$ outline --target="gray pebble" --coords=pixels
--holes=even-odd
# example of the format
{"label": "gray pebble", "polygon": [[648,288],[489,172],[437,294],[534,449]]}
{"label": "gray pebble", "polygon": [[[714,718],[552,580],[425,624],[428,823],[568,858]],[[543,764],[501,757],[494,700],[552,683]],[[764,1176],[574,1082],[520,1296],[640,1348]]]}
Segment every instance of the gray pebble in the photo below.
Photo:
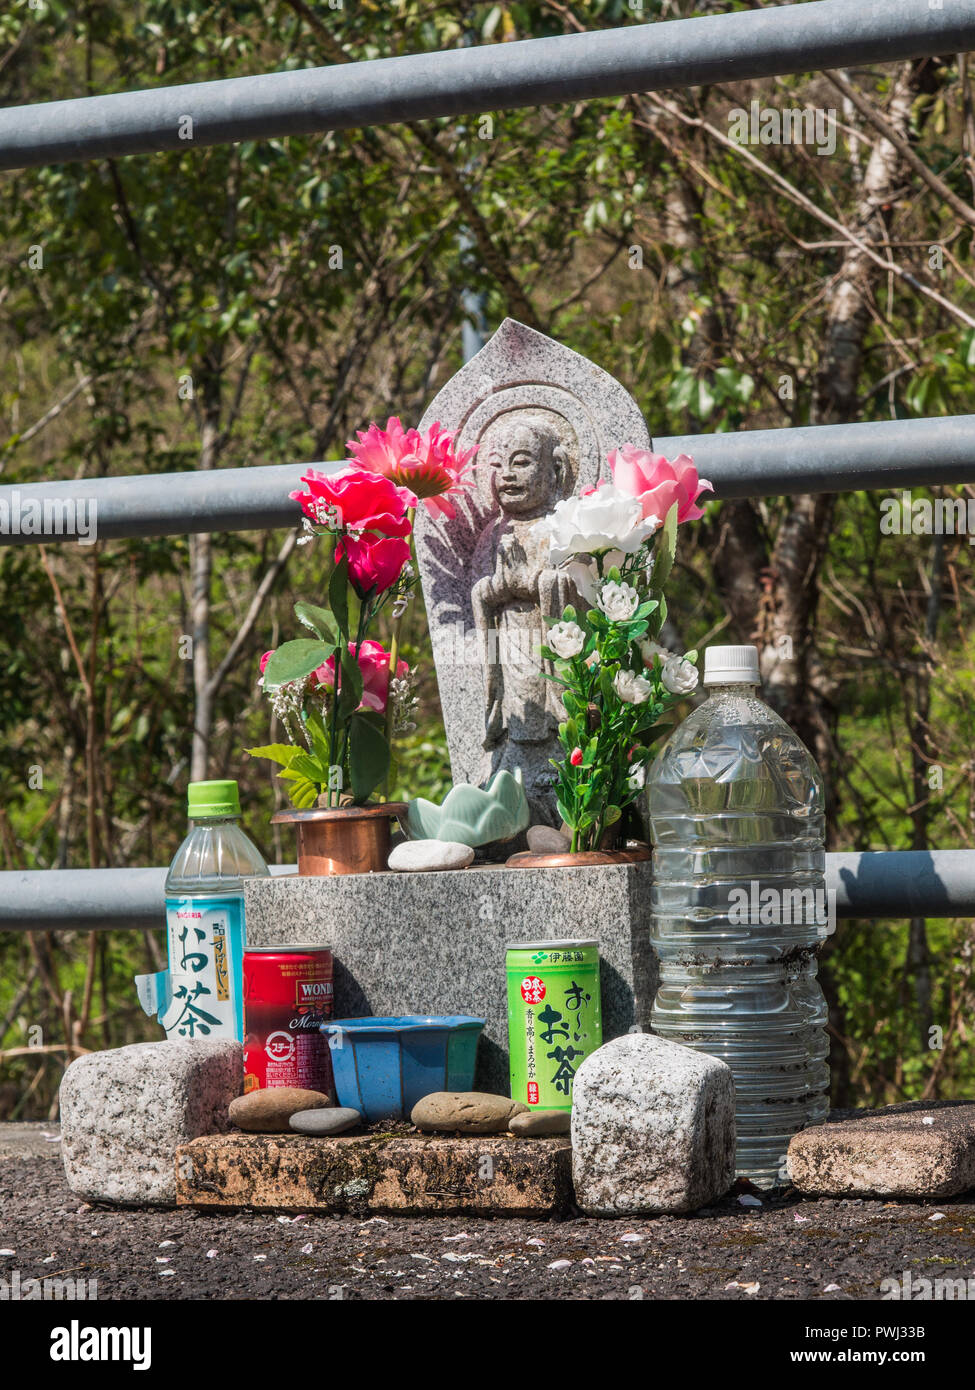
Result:
{"label": "gray pebble", "polygon": [[338,1135],[362,1123],[362,1116],[358,1110],[347,1107],[333,1107],[335,1108],[301,1111],[291,1116],[289,1122],[291,1129],[297,1133],[317,1137]]}
{"label": "gray pebble", "polygon": [[568,851],[570,846],[570,840],[554,828],[546,825],[534,825],[528,828],[526,837],[529,850],[535,853],[564,853]]}

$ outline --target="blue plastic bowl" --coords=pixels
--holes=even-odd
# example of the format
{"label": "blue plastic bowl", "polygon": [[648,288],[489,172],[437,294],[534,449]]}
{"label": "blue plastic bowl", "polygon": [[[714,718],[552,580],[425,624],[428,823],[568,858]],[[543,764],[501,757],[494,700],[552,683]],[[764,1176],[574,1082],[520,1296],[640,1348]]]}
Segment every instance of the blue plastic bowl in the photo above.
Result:
{"label": "blue plastic bowl", "polygon": [[472,1089],[477,1045],[485,1019],[468,1016],[407,1016],[339,1019],[322,1025],[322,1031],[329,1037],[338,1104],[359,1110],[367,1122],[408,1118],[416,1102],[435,1091],[463,1091]]}

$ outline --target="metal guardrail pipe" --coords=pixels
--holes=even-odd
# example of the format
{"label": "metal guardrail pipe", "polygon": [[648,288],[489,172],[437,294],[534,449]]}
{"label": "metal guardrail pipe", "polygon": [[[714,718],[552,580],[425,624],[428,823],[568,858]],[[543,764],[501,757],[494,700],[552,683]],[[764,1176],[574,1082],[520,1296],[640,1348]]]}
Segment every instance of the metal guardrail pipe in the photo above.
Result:
{"label": "metal guardrail pipe", "polygon": [[[0,930],[50,930],[157,929],[165,926],[163,905],[166,868],[87,869],[0,872]],[[898,851],[827,854],[827,888],[836,892],[836,913],[839,918],[975,917],[975,850]],[[274,865],[272,875],[295,873],[295,865]]]}
{"label": "metal guardrail pipe", "polygon": [[[164,867],[140,867],[136,868],[0,871],[0,930],[64,930],[161,929],[165,927],[164,887],[168,869]],[[296,865],[270,865],[271,875],[296,873]]]}
{"label": "metal guardrail pipe", "polygon": [[[717,497],[756,497],[870,488],[900,489],[975,480],[975,415],[658,438],[654,448],[672,458],[682,451],[693,455],[700,473],[714,483]],[[339,460],[324,463],[268,465],[209,472],[145,475],[0,486],[0,546],[81,539],[93,529],[98,540],[293,526],[301,519],[298,507],[288,496],[308,466],[327,471],[343,466]]]}
{"label": "metal guardrail pipe", "polygon": [[827,886],[836,890],[837,917],[887,917],[899,919],[914,917],[975,917],[975,850],[933,850],[929,851],[841,852],[827,854]]}
{"label": "metal guardrail pipe", "polygon": [[707,435],[654,438],[654,449],[672,459],[681,452],[692,454],[701,474],[713,482],[717,497],[754,497],[880,488],[887,490],[975,481],[975,415],[827,425]]}
{"label": "metal guardrail pipe", "polygon": [[48,103],[0,111],[0,168],[11,169],[81,159],[126,155],[308,133],[625,94],[959,52],[975,46],[975,0],[816,0],[808,3],[529,40]]}
{"label": "metal guardrail pipe", "polygon": [[309,466],[324,471],[342,466],[337,462],[303,465],[287,464],[193,472],[54,481],[0,487],[0,546],[78,540],[84,544],[93,531],[97,540],[295,526],[301,520],[301,510],[288,494],[299,487],[301,475]]}

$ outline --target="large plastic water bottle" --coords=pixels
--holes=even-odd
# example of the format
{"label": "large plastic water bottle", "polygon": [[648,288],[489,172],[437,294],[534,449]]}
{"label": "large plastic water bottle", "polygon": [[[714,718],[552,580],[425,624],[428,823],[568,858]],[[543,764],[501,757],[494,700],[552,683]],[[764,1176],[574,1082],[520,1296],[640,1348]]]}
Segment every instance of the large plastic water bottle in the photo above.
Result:
{"label": "large plastic water bottle", "polygon": [[828,932],[830,916],[825,892],[824,797],[821,776],[805,745],[759,697],[758,649],[751,646],[710,647],[705,654],[706,701],[672,732],[653,764],[647,782],[653,840],[652,935],[660,963],[660,985],[652,1015],[653,1032],[725,1060],[734,1074],[737,1096],[737,1172],[762,1187],[784,1182],[784,1157],[790,1136],[808,1124],[822,1122],[828,1111],[826,1003],[816,977],[816,951]]}
{"label": "large plastic water bottle", "polygon": [[243,1038],[243,1001],[242,976],[245,941],[243,877],[269,875],[268,867],[260,852],[238,824],[241,813],[237,782],[229,780],[190,783],[188,790],[188,814],[192,826],[171,863],[165,886],[169,970],[137,978],[139,997],[147,1014],[156,1013],[169,1038]]}

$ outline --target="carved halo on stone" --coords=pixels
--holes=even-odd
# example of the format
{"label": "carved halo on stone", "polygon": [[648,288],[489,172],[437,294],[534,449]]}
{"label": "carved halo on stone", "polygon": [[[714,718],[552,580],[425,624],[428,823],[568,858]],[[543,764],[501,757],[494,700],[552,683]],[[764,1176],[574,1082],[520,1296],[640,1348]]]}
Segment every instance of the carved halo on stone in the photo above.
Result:
{"label": "carved halo on stone", "polygon": [[480,509],[487,512],[501,510],[497,491],[497,445],[499,440],[519,426],[549,433],[558,439],[560,474],[558,492],[560,498],[569,497],[575,492],[580,479],[596,479],[606,473],[605,460],[600,458],[598,435],[586,406],[572,392],[556,386],[526,382],[499,391],[478,404],[461,426],[458,441],[462,447],[478,444],[477,460],[472,474],[474,481],[473,495]]}

